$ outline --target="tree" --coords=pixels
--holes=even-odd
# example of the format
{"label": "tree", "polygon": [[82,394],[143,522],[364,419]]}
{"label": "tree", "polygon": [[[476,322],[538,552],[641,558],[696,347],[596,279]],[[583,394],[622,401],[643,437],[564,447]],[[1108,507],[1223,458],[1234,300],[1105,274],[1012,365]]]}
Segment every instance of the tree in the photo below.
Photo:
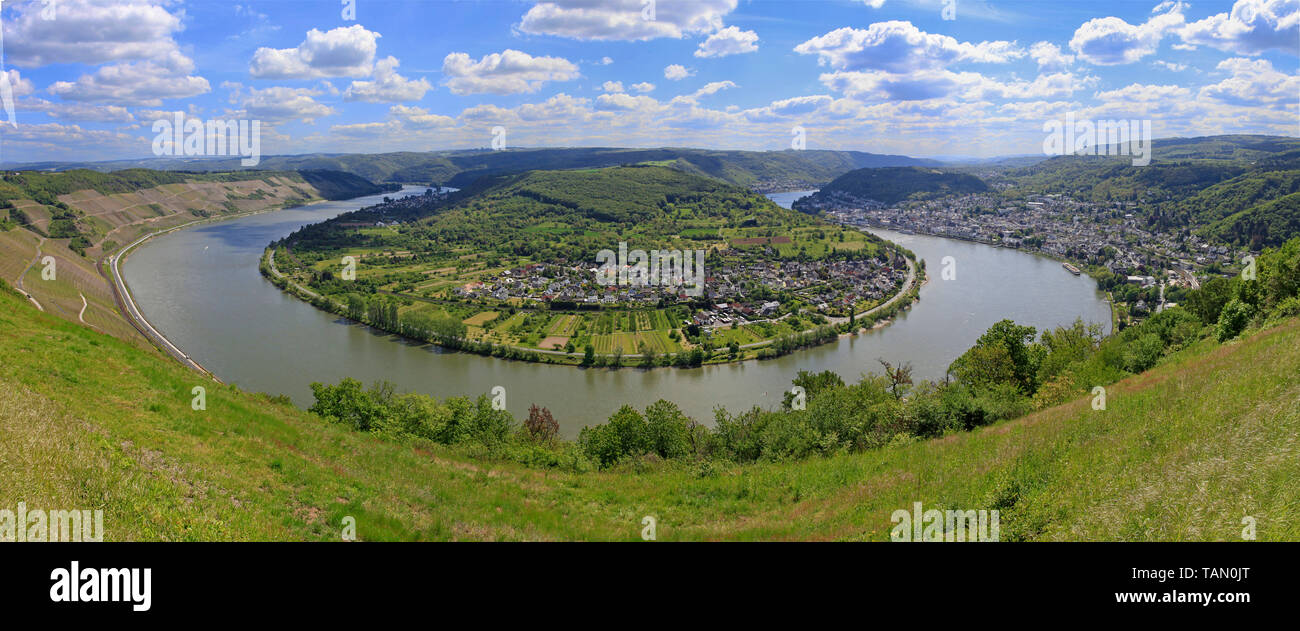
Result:
{"label": "tree", "polygon": [[[960,370],[960,364],[966,361],[968,356],[977,349],[995,347],[1003,349],[1011,364],[1014,383],[1026,394],[1033,394],[1037,384],[1037,368],[1043,352],[1042,346],[1032,344],[1037,334],[1034,327],[1016,325],[1012,320],[1004,319],[991,326],[977,341],[975,346],[956,360],[950,370],[954,373],[964,372],[970,377],[983,382],[988,382],[988,378],[982,378],[968,370]],[[985,352],[979,359],[984,362],[993,360],[995,356]]]}
{"label": "tree", "polygon": [[594,364],[595,358],[595,350],[593,345],[587,344],[584,350],[584,356],[582,362],[582,366],[590,366]]}
{"label": "tree", "polygon": [[912,367],[910,363],[904,362],[895,367],[881,358],[877,358],[884,368],[886,377],[890,382],[889,388],[895,399],[899,400],[902,395],[900,389],[913,384],[912,373]]}
{"label": "tree", "polygon": [[535,404],[531,404],[529,414],[524,426],[530,437],[539,442],[546,442],[558,435],[559,427],[549,410],[544,407],[540,408]]}

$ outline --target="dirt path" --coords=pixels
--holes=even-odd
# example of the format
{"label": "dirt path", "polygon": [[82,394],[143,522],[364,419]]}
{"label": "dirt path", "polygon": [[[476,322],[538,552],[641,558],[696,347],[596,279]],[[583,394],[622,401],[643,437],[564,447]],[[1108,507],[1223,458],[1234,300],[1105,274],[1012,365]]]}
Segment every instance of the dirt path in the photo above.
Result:
{"label": "dirt path", "polygon": [[15,285],[16,289],[35,305],[40,311],[44,311],[43,307],[36,298],[26,291],[24,287],[23,280],[28,271],[40,261],[42,257],[41,249],[47,238],[38,236],[39,240],[36,248],[36,252],[33,259],[23,270],[17,277]]}

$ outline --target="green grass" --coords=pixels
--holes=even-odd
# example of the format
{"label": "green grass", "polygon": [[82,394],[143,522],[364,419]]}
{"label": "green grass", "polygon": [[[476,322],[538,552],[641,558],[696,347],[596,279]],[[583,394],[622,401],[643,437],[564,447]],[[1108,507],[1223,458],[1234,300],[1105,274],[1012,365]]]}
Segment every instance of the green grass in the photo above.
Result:
{"label": "green grass", "polygon": [[[659,540],[751,539],[886,540],[892,511],[920,502],[932,508],[1001,509],[1002,539],[1077,539],[1238,540],[1243,515],[1257,518],[1259,539],[1299,539],[1300,521],[1293,517],[1300,496],[1300,320],[1224,345],[1204,342],[1178,353],[1153,370],[1110,386],[1106,411],[1094,411],[1085,399],[968,433],[864,453],[795,462],[701,468],[690,463],[662,463],[598,473],[569,473],[477,459],[460,449],[428,444],[401,444],[336,427],[282,403],[202,379],[159,355],[33,310],[8,291],[0,291],[0,507],[103,508],[107,540],[337,540],[344,515],[355,516],[360,539],[574,539],[637,540],[643,515],[657,516]],[[190,390],[198,384],[207,388],[207,410],[192,411]]]}

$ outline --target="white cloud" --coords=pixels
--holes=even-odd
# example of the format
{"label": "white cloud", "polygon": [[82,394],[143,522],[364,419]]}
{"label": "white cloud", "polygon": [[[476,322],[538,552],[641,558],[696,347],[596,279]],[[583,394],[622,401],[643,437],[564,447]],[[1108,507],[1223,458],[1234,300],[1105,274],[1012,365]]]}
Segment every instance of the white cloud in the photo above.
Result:
{"label": "white cloud", "polygon": [[608,93],[620,93],[625,91],[622,82],[614,81],[605,81],[601,88],[604,91]]}
{"label": "white cloud", "polygon": [[699,45],[698,49],[694,52],[694,56],[699,58],[722,57],[738,54],[757,52],[758,35],[753,31],[741,31],[738,27],[730,26],[714,33]]}
{"label": "white cloud", "polygon": [[1064,70],[1073,64],[1075,57],[1071,55],[1065,55],[1057,45],[1041,40],[1030,47],[1029,53],[1038,65],[1040,70]]}
{"label": "white cloud", "polygon": [[1230,58],[1219,63],[1216,69],[1229,72],[1230,76],[1219,83],[1205,86],[1200,91],[1200,96],[1229,104],[1247,106],[1294,105],[1300,92],[1300,76],[1285,74],[1276,70],[1269,61],[1264,59]]}
{"label": "white cloud", "polygon": [[396,73],[399,62],[396,58],[390,56],[375,63],[374,81],[354,80],[343,94],[344,101],[379,102],[388,103],[420,100],[433,88],[426,79],[410,80]]}
{"label": "white cloud", "polygon": [[746,119],[752,122],[769,122],[794,117],[806,116],[831,105],[835,99],[827,95],[812,95],[791,98],[775,101],[764,107],[746,110],[742,113]]}
{"label": "white cloud", "polygon": [[443,74],[448,77],[447,84],[454,94],[492,93],[497,94],[514,94],[537,92],[546,81],[567,81],[577,78],[579,74],[577,66],[562,57],[537,57],[512,49],[508,49],[500,53],[492,53],[475,62],[468,54],[456,52],[448,54],[445,58],[442,69]]}
{"label": "white cloud", "polygon": [[714,32],[722,27],[722,18],[736,8],[738,0],[658,0],[652,5],[654,9],[653,19],[644,11],[643,0],[540,0],[526,12],[517,28],[524,33],[550,35],[583,40],[608,40],[641,41],[659,38],[681,38],[688,35]]}
{"label": "white cloud", "polygon": [[1159,44],[1166,34],[1177,31],[1184,25],[1183,4],[1176,2],[1164,2],[1153,11],[1154,15],[1141,25],[1133,25],[1117,17],[1094,18],[1077,28],[1068,46],[1082,59],[1096,65],[1114,65],[1131,63],[1156,52]]}
{"label": "white cloud", "polygon": [[1159,103],[1177,100],[1186,100],[1190,98],[1192,92],[1188,88],[1175,85],[1152,85],[1135,83],[1118,89],[1095,93],[1094,98],[1103,102],[1144,103]]}
{"label": "white cloud", "polygon": [[596,98],[596,108],[601,110],[653,112],[662,109],[662,105],[652,98],[644,95],[635,96],[624,93],[603,94]]}
{"label": "white cloud", "polygon": [[0,82],[7,87],[9,91],[8,96],[17,97],[24,96],[35,92],[34,86],[30,80],[22,77],[16,68],[7,70],[0,71]]}
{"label": "white cloud", "polygon": [[50,20],[40,17],[45,5],[40,2],[25,2],[13,7],[3,25],[6,61],[17,66],[33,67],[59,63],[103,64],[107,62],[166,58],[179,50],[172,34],[183,29],[184,10],[178,9],[174,15],[163,6],[171,3],[164,0],[57,0],[57,19]]}
{"label": "white cloud", "polygon": [[256,50],[249,68],[250,75],[255,78],[270,79],[299,79],[333,77],[365,77],[371,74],[377,46],[376,41],[381,35],[366,29],[359,24],[346,27],[341,27],[325,32],[312,28],[306,35],[306,39],[295,48],[279,49],[263,47]]}
{"label": "white cloud", "polygon": [[724,81],[710,82],[693,93],[692,97],[697,98],[702,96],[711,95],[723,90],[738,87],[735,83],[729,80]]}
{"label": "white cloud", "polygon": [[1182,72],[1189,67],[1185,64],[1181,64],[1160,60],[1156,60],[1151,63],[1157,67],[1162,68],[1174,72]]}
{"label": "white cloud", "polygon": [[793,48],[799,54],[817,54],[819,64],[842,70],[878,69],[900,72],[939,67],[958,62],[1004,63],[1024,56],[1025,52],[1016,46],[1014,42],[1002,41],[988,41],[977,43],[961,42],[950,36],[923,32],[907,21],[876,22],[865,29],[843,27],[806,41]]}
{"label": "white cloud", "polygon": [[605,56],[600,60],[599,65],[609,65],[613,63],[613,61],[611,57]]}
{"label": "white cloud", "polygon": [[166,59],[158,61],[153,60],[123,63],[100,67],[92,74],[83,75],[73,82],[61,81],[52,84],[46,91],[69,101],[110,102],[121,105],[160,106],[163,99],[186,98],[209,92],[210,88],[208,81],[202,77],[188,75],[194,68],[193,61],[175,51]]}
{"label": "white cloud", "polygon": [[79,103],[53,103],[40,98],[18,102],[17,110],[24,111],[42,112],[56,119],[70,121],[114,123],[128,123],[136,120],[125,107],[112,105],[104,106]]}
{"label": "white cloud", "polygon": [[876,9],[880,9],[884,5],[886,0],[862,0],[863,4],[871,8]]}
{"label": "white cloud", "polygon": [[24,158],[35,155],[60,155],[54,152],[66,151],[67,147],[77,147],[75,159],[88,160],[119,158],[125,155],[139,155],[148,150],[148,142],[140,137],[118,131],[86,129],[74,124],[68,125],[51,122],[38,124],[21,124],[16,129],[6,125],[0,126],[0,133],[3,137],[2,147],[6,153],[2,159],[12,160],[15,154]]}
{"label": "white cloud", "polygon": [[314,100],[322,92],[308,88],[293,88],[278,86],[262,89],[250,88],[241,103],[247,116],[251,118],[276,122],[298,120],[310,123],[321,117],[334,114],[335,110]]}
{"label": "white cloud", "polygon": [[664,68],[664,77],[674,81],[683,79],[694,75],[695,71],[678,64],[672,64]]}
{"label": "white cloud", "polygon": [[1220,13],[1199,21],[1187,24],[1179,33],[1182,39],[1189,44],[1210,46],[1221,50],[1244,55],[1255,55],[1269,49],[1280,49],[1295,52],[1300,46],[1300,0],[1237,0],[1229,13]]}
{"label": "white cloud", "polygon": [[437,128],[454,126],[456,122],[454,118],[442,115],[432,114],[422,108],[396,105],[390,108],[390,116],[408,125],[421,128]]}
{"label": "white cloud", "polygon": [[654,90],[656,86],[653,84],[646,82],[639,82],[641,83],[632,84],[630,87],[631,90],[642,93],[646,93],[650,92]]}

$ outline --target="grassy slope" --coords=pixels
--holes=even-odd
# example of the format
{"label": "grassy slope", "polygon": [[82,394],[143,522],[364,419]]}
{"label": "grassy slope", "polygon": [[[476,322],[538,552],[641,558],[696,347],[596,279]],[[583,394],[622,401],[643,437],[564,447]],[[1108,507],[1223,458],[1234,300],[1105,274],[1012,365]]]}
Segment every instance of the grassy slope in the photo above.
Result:
{"label": "grassy slope", "polygon": [[[1092,411],[1086,399],[968,434],[857,455],[731,468],[703,478],[692,468],[635,473],[558,473],[472,460],[445,447],[399,445],[324,424],[306,413],[210,382],[126,343],[36,311],[8,292],[0,292],[0,507],[105,508],[106,539],[335,539],[343,515],[355,515],[361,539],[638,539],[643,514],[659,518],[658,539],[887,539],[890,512],[918,500],[933,508],[1002,508],[1002,539],[1237,539],[1243,514],[1257,517],[1260,539],[1300,539],[1300,524],[1290,516],[1300,499],[1300,378],[1300,320],[1224,346],[1202,343],[1152,371],[1112,386],[1106,411]],[[207,387],[207,411],[190,410],[191,387]]]}

